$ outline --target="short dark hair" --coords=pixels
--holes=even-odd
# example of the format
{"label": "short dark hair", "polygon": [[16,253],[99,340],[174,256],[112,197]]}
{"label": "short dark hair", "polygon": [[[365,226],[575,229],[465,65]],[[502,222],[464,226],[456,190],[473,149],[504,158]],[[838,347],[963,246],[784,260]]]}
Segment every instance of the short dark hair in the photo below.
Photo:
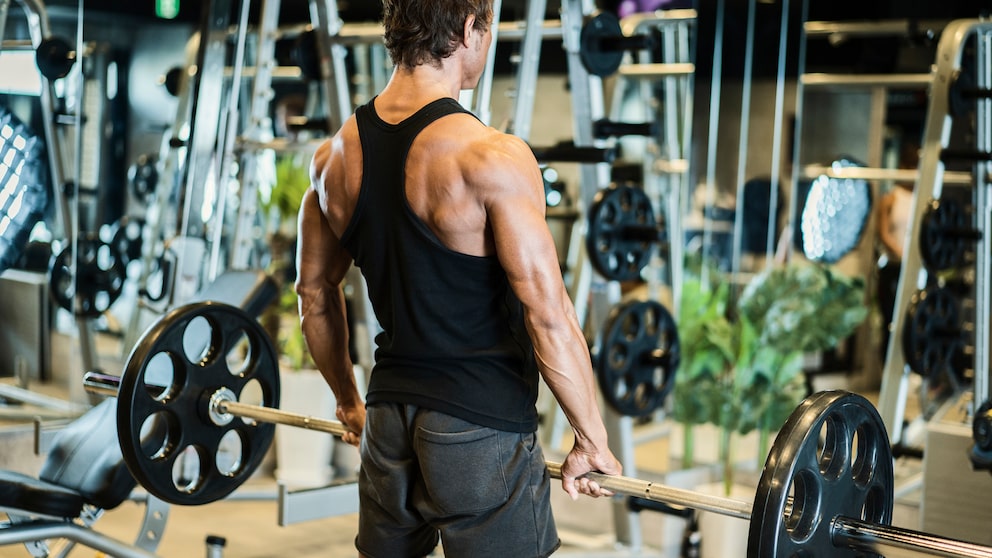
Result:
{"label": "short dark hair", "polygon": [[383,20],[385,45],[393,61],[397,66],[412,67],[427,63],[437,66],[453,53],[462,35],[464,22],[469,15],[476,15],[474,29],[483,30],[491,24],[493,15],[492,0],[383,0]]}

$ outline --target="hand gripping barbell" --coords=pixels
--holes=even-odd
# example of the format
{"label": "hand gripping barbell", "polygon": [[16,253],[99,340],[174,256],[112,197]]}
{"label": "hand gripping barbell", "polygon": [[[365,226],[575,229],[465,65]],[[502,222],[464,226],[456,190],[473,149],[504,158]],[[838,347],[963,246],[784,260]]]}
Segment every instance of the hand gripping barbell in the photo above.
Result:
{"label": "hand gripping barbell", "polygon": [[[278,410],[278,367],[276,350],[258,322],[237,308],[210,301],[179,307],[153,323],[133,349],[121,378],[91,373],[84,378],[87,391],[118,396],[117,426],[123,457],[134,477],[150,494],[177,505],[204,504],[225,497],[251,476],[271,441],[275,422],[340,435],[345,431],[341,423]],[[795,410],[777,436],[764,467],[753,504],[676,488],[634,478],[589,473],[588,477],[619,496],[630,496],[750,520],[748,557],[805,556],[856,556],[895,548],[923,556],[992,557],[992,548],[890,526],[893,496],[893,463],[886,430],[875,408],[865,398],[845,391],[815,393]],[[241,455],[233,467],[218,467],[221,442],[232,434],[240,441]],[[199,470],[192,474],[180,459],[191,447],[199,458]],[[560,463],[547,462],[550,477],[561,479]],[[254,391],[263,404],[259,406],[245,403],[248,391]],[[176,470],[194,479],[176,480]]]}

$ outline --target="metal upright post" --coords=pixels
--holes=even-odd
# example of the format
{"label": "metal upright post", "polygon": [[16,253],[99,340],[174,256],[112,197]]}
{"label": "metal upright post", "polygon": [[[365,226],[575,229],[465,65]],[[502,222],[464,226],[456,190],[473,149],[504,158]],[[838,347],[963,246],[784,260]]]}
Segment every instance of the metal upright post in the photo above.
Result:
{"label": "metal upright post", "polygon": [[2,41],[4,34],[7,18],[10,0],[0,0],[0,50],[2,50]]}
{"label": "metal upright post", "polygon": [[[240,121],[240,95],[245,64],[245,56],[251,0],[242,0],[241,4],[239,24],[237,30],[231,82],[228,99],[219,128],[215,174],[216,192],[216,209],[213,216],[212,239],[210,246],[210,255],[205,278],[206,282],[212,282],[221,270],[220,254],[225,231],[224,223],[229,195],[227,191],[227,183],[233,176],[234,148]],[[256,193],[248,190],[244,183],[241,183],[239,213],[243,203],[253,207]],[[229,260],[239,256],[237,244],[230,247]],[[236,224],[234,236],[239,237],[237,226],[241,224],[240,219]]]}
{"label": "metal upright post", "polygon": [[520,62],[517,70],[516,87],[512,119],[507,131],[526,141],[530,138],[538,77],[543,34],[543,24],[547,4],[546,0],[529,0],[528,4],[524,34],[520,48]]}
{"label": "metal upright post", "polygon": [[[748,13],[747,17],[740,120],[740,127],[736,181],[736,197],[733,240],[733,250],[731,272],[734,279],[733,284],[736,289],[741,266],[743,237],[744,203],[747,161],[747,147],[749,143],[749,131],[753,74],[753,62],[756,7],[756,0],[749,0],[747,6]],[[770,219],[778,213],[771,207],[770,212]],[[775,228],[768,229],[768,235],[774,236]],[[776,182],[772,180],[771,189],[777,188]]]}
{"label": "metal upright post", "polygon": [[[251,143],[259,143],[270,137],[271,121],[269,114],[269,108],[274,95],[271,86],[273,68],[275,64],[275,50],[281,5],[281,0],[263,0],[258,23],[254,79],[252,83],[251,95],[247,126],[242,136]],[[258,159],[259,151],[255,146],[244,150],[241,160],[241,192],[237,225],[234,230],[233,249],[230,263],[233,269],[245,269],[249,267],[249,257],[252,251],[252,229],[258,206],[257,201],[259,186]]]}
{"label": "metal upright post", "polygon": [[[989,177],[992,172],[992,161],[980,161],[975,164],[974,172],[976,203],[976,219],[984,240],[976,254],[976,300],[974,398],[975,410],[986,401],[992,400],[992,388],[990,380],[990,339],[992,323],[992,313],[990,297],[992,286],[992,261],[987,244],[992,234],[992,184]],[[992,29],[985,28],[976,35],[975,82],[979,88],[986,90],[992,89]],[[977,99],[975,125],[976,147],[979,152],[992,152],[992,98]]]}
{"label": "metal upright post", "polygon": [[342,23],[335,0],[310,0],[310,12],[313,29],[316,34],[321,64],[321,88],[325,105],[326,115],[329,120],[329,132],[337,131],[353,110],[345,62],[347,54],[345,46],[333,40],[341,33]]}
{"label": "metal upright post", "polygon": [[[227,51],[227,44],[232,4],[231,0],[213,0],[203,5],[195,76],[190,76],[192,111],[190,130],[182,183],[184,187],[181,205],[182,221],[180,227],[182,237],[205,238],[206,224],[199,213],[209,193],[214,196],[226,195],[221,185],[209,179],[216,178],[215,169],[220,165],[218,144]],[[179,278],[188,275],[188,265],[201,266],[203,262],[187,262],[185,257],[180,256],[175,274],[179,288]],[[173,294],[178,297],[181,303],[183,296],[193,293],[178,292]],[[202,268],[197,268],[196,279],[202,279]],[[195,284],[187,287],[195,291]]]}
{"label": "metal upright post", "polygon": [[[710,203],[715,203],[716,195],[716,166],[718,154],[719,119],[722,87],[723,35],[725,15],[725,0],[717,0],[715,29],[714,34],[714,49],[710,88],[709,125],[707,140],[706,177],[705,187],[706,197],[704,203],[703,255],[705,261],[709,255],[709,248],[712,244],[712,227],[709,223],[709,219],[705,214],[705,209]],[[707,261],[702,267],[703,285],[709,282]]]}
{"label": "metal upright post", "polygon": [[495,63],[496,46],[498,39],[502,0],[493,0],[493,18],[491,23],[492,45],[487,54],[487,61],[482,75],[475,91],[475,96],[472,111],[486,125],[491,124],[491,102]]}

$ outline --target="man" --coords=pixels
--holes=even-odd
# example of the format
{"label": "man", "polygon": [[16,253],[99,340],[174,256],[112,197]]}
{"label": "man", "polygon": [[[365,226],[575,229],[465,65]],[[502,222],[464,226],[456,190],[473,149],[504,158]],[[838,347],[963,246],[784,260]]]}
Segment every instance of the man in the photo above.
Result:
{"label": "man", "polygon": [[[550,508],[550,482],[536,437],[538,370],[556,397],[575,432],[575,444],[563,462],[563,488],[570,496],[610,494],[582,475],[593,470],[618,475],[622,468],[610,451],[599,409],[588,351],[560,273],[553,240],[545,221],[542,177],[532,152],[522,140],[487,127],[457,104],[458,91],[476,87],[491,44],[492,0],[385,0],[383,9],[386,44],[396,68],[385,90],[346,121],[339,132],[316,151],[311,170],[312,187],[305,195],[300,212],[297,287],[303,331],[315,360],[337,398],[337,416],[351,431],[342,439],[361,448],[359,529],[355,545],[363,556],[379,558],[429,555],[440,538],[447,557],[529,557],[550,555],[559,544]],[[364,407],[354,379],[348,351],[342,280],[353,261],[362,271],[377,318],[382,326]]]}

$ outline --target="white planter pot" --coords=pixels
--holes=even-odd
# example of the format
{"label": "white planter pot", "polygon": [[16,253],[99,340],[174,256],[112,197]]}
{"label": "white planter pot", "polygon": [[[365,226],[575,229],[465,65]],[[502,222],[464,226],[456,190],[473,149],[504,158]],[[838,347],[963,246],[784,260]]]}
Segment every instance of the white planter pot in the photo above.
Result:
{"label": "white planter pot", "polygon": [[[746,550],[750,523],[742,519],[711,512],[701,511],[699,515],[699,531],[701,538],[701,558],[739,558],[744,555]],[[696,488],[698,492],[730,498],[747,502],[753,502],[756,488],[737,484],[733,484],[730,496],[725,493],[724,485],[721,481],[713,483],[701,485]]]}
{"label": "white planter pot", "polygon": [[[276,467],[274,473],[276,480],[289,486],[310,487],[327,485],[335,477],[332,463],[335,441],[334,436],[326,433],[285,425],[277,425],[275,437],[276,453]],[[334,418],[335,401],[330,388],[317,370],[280,370],[280,381],[281,393],[279,406],[281,410],[322,418]]]}

